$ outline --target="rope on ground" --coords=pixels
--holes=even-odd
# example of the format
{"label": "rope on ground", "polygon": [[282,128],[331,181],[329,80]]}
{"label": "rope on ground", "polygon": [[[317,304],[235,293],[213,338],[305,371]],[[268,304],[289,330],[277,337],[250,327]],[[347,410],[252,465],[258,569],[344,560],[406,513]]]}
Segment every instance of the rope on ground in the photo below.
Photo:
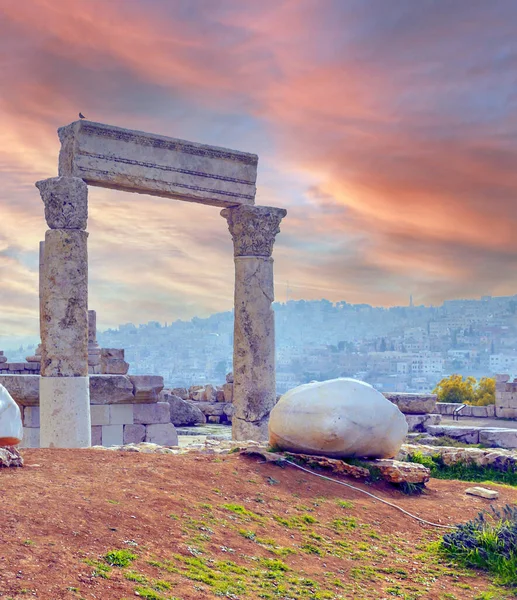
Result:
{"label": "rope on ground", "polygon": [[398,510],[404,514],[420,522],[434,527],[446,529],[456,529],[456,526],[444,525],[430,522],[410,513],[404,509],[367,491],[342,481],[317,473],[299,465],[285,458],[283,462],[285,462],[303,471],[326,480],[342,485],[371,497],[389,506]]}

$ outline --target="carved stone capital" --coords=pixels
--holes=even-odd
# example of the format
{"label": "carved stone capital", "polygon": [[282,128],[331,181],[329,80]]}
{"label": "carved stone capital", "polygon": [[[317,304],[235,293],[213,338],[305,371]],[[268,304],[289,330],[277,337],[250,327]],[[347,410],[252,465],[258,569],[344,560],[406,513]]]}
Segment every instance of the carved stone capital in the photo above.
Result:
{"label": "carved stone capital", "polygon": [[75,177],[67,177],[61,176],[47,179],[36,182],[35,186],[39,189],[41,197],[45,205],[45,218],[50,229],[74,229],[85,230],[87,226],[88,208],[88,188],[86,183],[82,179]]}
{"label": "carved stone capital", "polygon": [[276,235],[280,232],[280,223],[287,213],[286,209],[271,207],[242,205],[236,207],[226,208],[221,211],[221,215],[227,220],[229,229],[233,239],[235,256],[254,256],[267,257],[271,256]]}

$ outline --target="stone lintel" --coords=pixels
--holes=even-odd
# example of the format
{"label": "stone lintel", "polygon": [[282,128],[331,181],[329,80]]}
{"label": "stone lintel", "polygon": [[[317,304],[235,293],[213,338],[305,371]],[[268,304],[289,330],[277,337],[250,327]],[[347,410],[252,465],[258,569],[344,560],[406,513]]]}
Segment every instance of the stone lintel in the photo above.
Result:
{"label": "stone lintel", "polygon": [[262,206],[241,206],[230,208],[226,208],[221,211],[221,215],[227,220],[229,229],[234,243],[234,257],[247,257],[251,256],[266,257],[271,257],[276,236],[280,231],[280,223],[287,213],[286,209]]}
{"label": "stone lintel", "polygon": [[255,201],[257,167],[258,159],[257,155],[187,141],[108,125],[84,120],[72,123],[58,130],[61,146],[59,161],[59,175],[78,177],[90,185],[160,196],[217,206],[253,205]]}
{"label": "stone lintel", "polygon": [[35,184],[39,191],[45,206],[45,216],[48,226],[52,229],[74,229],[85,230],[87,226],[88,210],[88,191],[87,186],[81,178],[67,176],[69,177],[55,177],[39,181]]}

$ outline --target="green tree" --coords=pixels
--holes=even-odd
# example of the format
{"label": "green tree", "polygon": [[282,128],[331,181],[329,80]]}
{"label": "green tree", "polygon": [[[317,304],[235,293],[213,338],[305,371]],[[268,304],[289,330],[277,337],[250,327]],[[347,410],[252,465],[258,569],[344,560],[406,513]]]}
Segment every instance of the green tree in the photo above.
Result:
{"label": "green tree", "polygon": [[484,406],[488,405],[495,404],[495,387],[496,383],[494,378],[483,377],[479,381],[476,387],[474,401],[471,403],[478,406]]}
{"label": "green tree", "polygon": [[469,376],[464,379],[462,375],[456,374],[452,374],[452,375],[441,380],[436,386],[433,391],[437,396],[439,402],[471,404],[475,398],[475,392],[476,378]]}

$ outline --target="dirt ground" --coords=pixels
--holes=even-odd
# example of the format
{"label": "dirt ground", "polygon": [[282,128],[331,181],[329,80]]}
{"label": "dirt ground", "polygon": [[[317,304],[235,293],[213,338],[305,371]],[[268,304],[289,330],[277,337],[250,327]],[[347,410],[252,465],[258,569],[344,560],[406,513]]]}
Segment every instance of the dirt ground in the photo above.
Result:
{"label": "dirt ground", "polygon": [[[43,600],[76,599],[122,600],[140,596],[151,600],[215,598],[320,598],[381,599],[388,598],[462,599],[515,597],[493,587],[487,575],[466,571],[442,561],[428,548],[444,531],[421,524],[376,500],[287,466],[283,468],[239,456],[187,455],[175,456],[87,450],[24,450],[25,468],[0,470],[0,599],[37,598]],[[488,506],[486,500],[465,495],[466,482],[431,480],[426,495],[409,497],[384,485],[372,486],[347,480],[430,521],[448,525],[466,521]],[[130,565],[109,567],[103,557],[112,550],[128,549],[134,557]],[[517,489],[493,485],[500,493],[496,506],[517,502]]]}

